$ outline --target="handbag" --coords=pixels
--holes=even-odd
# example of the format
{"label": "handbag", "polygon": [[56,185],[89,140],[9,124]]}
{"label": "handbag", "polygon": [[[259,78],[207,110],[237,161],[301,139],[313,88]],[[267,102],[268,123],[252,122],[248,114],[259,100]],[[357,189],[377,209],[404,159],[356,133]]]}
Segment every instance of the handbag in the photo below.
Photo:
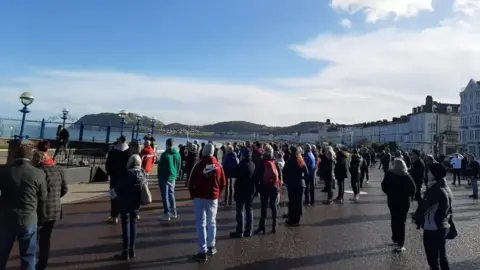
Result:
{"label": "handbag", "polygon": [[456,228],[455,224],[453,220],[453,214],[451,214],[448,220],[448,222],[450,226],[449,230],[445,237],[445,239],[451,240],[455,239],[458,235],[458,232]]}
{"label": "handbag", "polygon": [[144,181],[140,186],[141,195],[140,196],[140,204],[144,206],[149,204],[153,202],[151,192],[148,186],[148,181]]}

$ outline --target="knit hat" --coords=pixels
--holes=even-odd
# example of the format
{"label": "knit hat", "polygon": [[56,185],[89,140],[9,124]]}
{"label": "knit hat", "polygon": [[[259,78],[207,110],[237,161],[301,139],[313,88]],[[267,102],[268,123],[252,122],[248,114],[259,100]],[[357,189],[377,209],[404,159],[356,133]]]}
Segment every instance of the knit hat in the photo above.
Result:
{"label": "knit hat", "polygon": [[32,145],[28,144],[21,144],[19,148],[15,154],[15,158],[18,159],[25,159],[32,160],[33,156],[33,149]]}

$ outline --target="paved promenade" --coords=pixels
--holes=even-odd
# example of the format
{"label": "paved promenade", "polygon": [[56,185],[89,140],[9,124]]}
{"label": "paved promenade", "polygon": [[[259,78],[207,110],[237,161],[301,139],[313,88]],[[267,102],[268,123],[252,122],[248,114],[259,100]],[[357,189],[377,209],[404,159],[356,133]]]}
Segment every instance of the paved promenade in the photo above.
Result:
{"label": "paved promenade", "polygon": [[[169,223],[159,222],[155,218],[161,214],[158,188],[152,189],[155,201],[152,205],[143,208],[139,223],[137,245],[139,259],[128,262],[111,261],[112,256],[121,249],[121,225],[109,225],[104,222],[108,216],[108,198],[105,197],[79,203],[66,205],[64,209],[64,219],[58,223],[54,231],[50,264],[49,269],[110,269],[114,270],[131,269],[237,269],[241,270],[270,269],[282,270],[299,269],[343,269],[414,270],[427,269],[421,238],[421,232],[416,230],[413,224],[407,224],[406,252],[399,254],[391,253],[389,216],[384,196],[379,187],[382,173],[374,168],[371,184],[362,190],[369,194],[361,196],[361,201],[356,203],[347,202],[342,205],[335,204],[330,206],[318,205],[306,208],[301,227],[291,228],[280,226],[276,235],[255,236],[248,239],[230,239],[227,234],[235,228],[234,212],[231,208],[220,207],[217,221],[218,225],[217,242],[218,254],[206,263],[200,265],[190,260],[191,255],[196,251],[195,219],[188,195],[182,183],[177,184],[177,196],[179,219]],[[480,269],[480,235],[479,216],[480,204],[466,198],[470,192],[463,187],[453,187],[456,198],[454,205],[455,220],[460,234],[457,239],[448,243],[447,247],[452,269]],[[16,247],[8,269],[18,269],[18,257]],[[324,195],[317,190],[317,199],[323,199]],[[258,222],[258,204],[257,202],[255,216]]]}

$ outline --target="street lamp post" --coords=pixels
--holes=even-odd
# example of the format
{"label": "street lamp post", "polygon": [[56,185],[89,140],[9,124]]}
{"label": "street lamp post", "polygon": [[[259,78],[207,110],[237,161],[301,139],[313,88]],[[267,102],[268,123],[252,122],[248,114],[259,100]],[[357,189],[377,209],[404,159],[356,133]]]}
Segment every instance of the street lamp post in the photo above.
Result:
{"label": "street lamp post", "polygon": [[20,131],[20,133],[18,137],[18,139],[22,140],[24,136],[23,135],[26,117],[26,114],[30,113],[29,109],[28,111],[28,106],[32,104],[34,102],[34,98],[32,94],[29,92],[24,92],[19,97],[23,107],[20,111],[23,114],[22,119]]}
{"label": "street lamp post", "polygon": [[135,141],[137,141],[138,143],[139,131],[140,123],[142,119],[142,116],[141,115],[137,115],[136,118],[137,118],[136,129],[136,134]]}
{"label": "street lamp post", "polygon": [[125,123],[125,119],[127,115],[127,111],[125,110],[121,110],[119,113],[119,115],[121,119],[121,126],[120,135],[123,136],[123,132]]}
{"label": "street lamp post", "polygon": [[157,118],[153,117],[151,119],[151,135],[153,136],[155,128],[156,119]]}
{"label": "street lamp post", "polygon": [[65,127],[66,121],[68,117],[69,111],[68,109],[64,108],[62,110],[62,116],[63,123],[62,125],[64,129]]}

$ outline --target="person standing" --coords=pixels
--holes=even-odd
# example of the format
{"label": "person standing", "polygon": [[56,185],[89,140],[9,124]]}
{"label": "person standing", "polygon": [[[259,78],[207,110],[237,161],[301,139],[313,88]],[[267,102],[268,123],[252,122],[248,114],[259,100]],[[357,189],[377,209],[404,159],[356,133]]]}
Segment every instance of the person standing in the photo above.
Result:
{"label": "person standing", "polygon": [[239,161],[232,145],[228,145],[226,148],[226,155],[223,160],[222,164],[225,174],[227,178],[227,187],[225,190],[223,205],[232,205],[234,190],[235,181],[237,177],[237,168]]}
{"label": "person standing", "polygon": [[[337,181],[338,185],[338,194],[335,200],[338,203],[343,203],[344,198],[345,184],[345,180],[348,176],[348,171],[347,154],[343,151],[339,151],[337,155],[336,156],[336,161],[334,164],[334,175]],[[330,194],[329,197],[330,199]]]}
{"label": "person standing", "polygon": [[428,263],[431,269],[450,269],[446,249],[446,238],[449,237],[451,226],[453,194],[447,183],[445,178],[447,174],[445,167],[439,163],[433,163],[428,170],[429,178],[428,187],[423,200],[421,202],[415,214],[415,222],[418,228],[422,228],[424,233],[423,236],[423,243]]}
{"label": "person standing", "polygon": [[255,165],[250,157],[250,152],[248,148],[242,148],[240,153],[241,155],[241,160],[237,169],[237,174],[238,178],[235,182],[234,192],[234,198],[236,205],[236,220],[237,224],[236,231],[230,233],[230,237],[235,238],[250,237],[252,234],[252,229],[253,217],[252,204],[255,192],[255,181],[254,177]]}
{"label": "person standing", "polygon": [[190,177],[191,172],[194,166],[199,160],[198,146],[195,144],[190,144],[187,150],[188,150],[185,163],[185,167],[186,179],[185,186],[188,187],[188,180]]}
{"label": "person standing", "polygon": [[307,144],[303,147],[304,151],[303,159],[307,167],[308,175],[305,176],[305,181],[306,187],[304,193],[305,191],[304,205],[308,206],[316,204],[315,203],[315,178],[316,164],[316,160],[312,152],[312,147],[308,144]]}
{"label": "person standing", "polygon": [[[105,166],[108,175],[110,179],[110,189],[115,189],[118,185],[119,182],[125,173],[128,160],[132,154],[126,141],[125,136],[120,136],[117,143],[108,154]],[[111,199],[111,207],[110,216],[108,220],[109,223],[114,224],[118,223],[119,211],[119,202],[117,197]]]}
{"label": "person standing", "polygon": [[281,186],[281,172],[278,165],[275,161],[273,154],[273,149],[271,145],[268,144],[263,147],[263,161],[256,165],[255,172],[256,190],[260,193],[261,207],[261,214],[258,227],[255,233],[258,234],[265,234],[265,223],[267,212],[267,208],[270,207],[272,214],[272,233],[276,233],[277,224],[278,208],[279,197]]}
{"label": "person standing", "polygon": [[302,215],[302,198],[304,191],[306,185],[305,184],[304,177],[308,176],[309,173],[306,165],[299,151],[295,147],[291,147],[291,151],[290,159],[288,159],[283,170],[283,179],[288,191],[288,218],[286,222],[287,226],[298,226]]}
{"label": "person standing", "polygon": [[175,189],[175,183],[180,171],[181,165],[181,158],[179,153],[174,146],[174,140],[170,137],[166,142],[166,150],[162,154],[160,158],[158,167],[157,176],[162,198],[162,202],[164,210],[164,215],[159,220],[165,221],[169,221],[177,218],[175,195],[174,191]]}
{"label": "person standing", "polygon": [[357,201],[359,200],[360,190],[360,173],[362,162],[362,157],[359,155],[358,150],[355,149],[351,158],[349,169],[350,174],[351,178],[351,184],[354,195],[355,196],[349,200],[353,201]]}
{"label": "person standing", "polygon": [[389,148],[386,148],[382,157],[381,158],[380,165],[382,168],[385,174],[389,171],[390,167],[391,159],[392,161],[392,156],[391,156]]}
{"label": "person standing", "polygon": [[411,151],[412,161],[412,166],[409,172],[413,179],[415,183],[416,187],[415,200],[418,202],[422,201],[421,200],[422,190],[422,186],[424,181],[425,175],[425,170],[426,170],[424,161],[420,158],[420,152],[415,149]]}
{"label": "person standing", "polygon": [[129,157],[126,167],[127,168],[115,191],[120,199],[119,209],[120,211],[122,226],[122,252],[114,256],[115,259],[122,260],[128,260],[136,258],[136,251],[135,247],[137,230],[137,225],[141,203],[141,185],[146,183],[148,180],[146,173],[141,166],[142,164],[142,160],[140,156],[135,154]]}
{"label": "person standing", "polygon": [[144,147],[141,152],[140,155],[142,161],[141,165],[147,175],[147,179],[150,174],[152,169],[155,157],[154,149],[151,146],[151,142],[145,139],[144,143]]}
{"label": "person standing", "polygon": [[0,269],[5,269],[14,243],[18,240],[18,244],[20,256],[20,269],[25,270],[35,270],[37,241],[38,219],[38,205],[44,204],[48,197],[48,188],[45,180],[46,176],[43,171],[33,166],[31,162],[33,155],[33,147],[25,144],[20,146],[15,155],[15,160],[11,167],[4,169],[0,172],[1,177],[0,186]]}
{"label": "person standing", "polygon": [[[66,129],[61,125],[59,125],[57,130],[56,139],[57,143],[57,147],[55,151],[53,157],[53,159],[54,161],[57,155],[60,151],[67,153],[68,144],[69,138],[69,133],[67,129]],[[67,157],[68,156],[64,157],[67,158]]]}
{"label": "person standing", "polygon": [[395,159],[393,168],[385,175],[381,185],[383,191],[387,196],[388,207],[391,215],[392,242],[398,246],[393,251],[399,252],[403,252],[405,243],[405,226],[410,205],[411,198],[415,195],[416,189],[414,181],[408,172],[407,166],[403,160],[399,159]]}
{"label": "person standing", "polygon": [[32,165],[42,170],[46,174],[45,182],[47,186],[48,192],[47,198],[44,202],[40,202],[38,206],[38,232],[37,236],[39,249],[39,258],[36,266],[36,270],[42,270],[47,269],[48,261],[50,253],[50,248],[52,232],[56,222],[62,218],[62,208],[61,199],[68,191],[68,187],[63,172],[58,167],[53,164],[49,164],[49,158],[44,151],[36,151],[33,156]]}
{"label": "person standing", "polygon": [[453,179],[453,185],[456,185],[456,181],[458,178],[458,185],[462,184],[461,183],[462,165],[462,159],[459,154],[457,154],[451,159],[450,163],[452,167]]}
{"label": "person standing", "polygon": [[218,207],[218,198],[226,186],[226,179],[225,174],[221,165],[213,156],[215,147],[211,144],[205,144],[201,159],[193,168],[188,181],[190,195],[194,203],[194,207],[199,250],[193,257],[194,261],[205,262],[208,256],[212,256],[217,253],[216,247],[216,218]]}

